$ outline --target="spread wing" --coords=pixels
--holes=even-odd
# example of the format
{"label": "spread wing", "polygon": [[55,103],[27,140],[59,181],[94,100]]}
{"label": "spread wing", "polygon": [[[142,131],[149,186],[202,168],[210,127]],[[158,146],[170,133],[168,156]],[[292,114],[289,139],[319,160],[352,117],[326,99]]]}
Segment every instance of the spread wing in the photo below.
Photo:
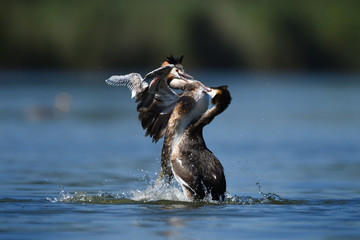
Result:
{"label": "spread wing", "polygon": [[[168,121],[173,110],[179,98],[177,93],[170,89],[167,82],[168,76],[174,65],[170,64],[154,70],[150,72],[142,79],[141,75],[137,73],[132,73],[125,75],[115,75],[106,80],[106,83],[113,86],[127,86],[131,91],[131,98],[136,97],[136,102],[138,102],[137,109],[139,113],[138,118],[141,122],[142,126],[146,131],[145,135],[153,138],[153,141],[157,142],[165,133]],[[152,79],[149,86],[146,80]]]}
{"label": "spread wing", "polygon": [[139,114],[138,118],[141,122],[144,129],[146,129],[146,136],[150,135],[149,136],[153,138],[153,141],[157,142],[164,134],[166,130],[167,124],[171,114],[179,98],[177,93],[170,89],[167,82],[168,76],[174,65],[170,64],[159,68],[152,71],[145,76],[145,79],[153,78],[147,91],[143,93],[144,97],[142,97],[137,107]]}
{"label": "spread wing", "polygon": [[139,73],[130,73],[130,74],[124,75],[116,75],[112,76],[108,79],[105,80],[107,84],[111,85],[112,86],[124,86],[128,87],[131,91],[131,98],[132,98],[136,96],[141,92],[145,90],[148,86],[147,81],[146,83]]}

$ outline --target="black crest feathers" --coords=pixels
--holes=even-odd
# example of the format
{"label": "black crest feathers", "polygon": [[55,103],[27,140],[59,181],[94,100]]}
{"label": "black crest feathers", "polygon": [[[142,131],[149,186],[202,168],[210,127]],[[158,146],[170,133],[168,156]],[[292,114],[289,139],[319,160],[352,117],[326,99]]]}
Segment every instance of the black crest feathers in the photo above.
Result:
{"label": "black crest feathers", "polygon": [[166,61],[170,64],[174,64],[175,65],[179,64],[181,65],[184,55],[180,56],[182,57],[175,58],[172,54],[168,57],[167,57]]}

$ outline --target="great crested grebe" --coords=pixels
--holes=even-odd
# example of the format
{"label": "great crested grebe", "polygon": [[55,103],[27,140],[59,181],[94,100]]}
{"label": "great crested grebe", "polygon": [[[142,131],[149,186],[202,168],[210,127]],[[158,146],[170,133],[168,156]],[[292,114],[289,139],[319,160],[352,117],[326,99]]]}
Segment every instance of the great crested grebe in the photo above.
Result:
{"label": "great crested grebe", "polygon": [[[145,135],[152,137],[153,141],[156,142],[164,135],[168,120],[178,98],[178,94],[170,88],[183,89],[189,79],[186,78],[193,78],[189,75],[185,74],[183,67],[181,63],[183,56],[179,58],[175,58],[171,55],[163,63],[161,67],[150,72],[143,79],[139,73],[132,73],[125,75],[115,75],[106,80],[106,83],[113,86],[127,86],[131,91],[131,98],[135,97],[138,103],[137,110],[139,113],[138,118],[141,122],[142,126],[146,131]],[[146,81],[152,79],[149,85]]]}
{"label": "great crested grebe", "polygon": [[[217,115],[221,113],[227,108],[231,101],[231,96],[226,86],[212,88],[208,88],[199,82],[195,81],[189,81],[186,86],[173,111],[170,117],[166,131],[164,143],[162,151],[162,161],[170,162],[170,167],[175,178],[181,186],[185,195],[192,200],[199,200],[210,194],[213,200],[223,200],[226,189],[226,181],[222,164],[220,162],[206,146],[203,136],[203,127],[210,123]],[[214,106],[208,110],[208,95],[211,95],[211,102]],[[171,173],[169,177],[171,180]]]}
{"label": "great crested grebe", "polygon": [[[226,182],[222,165],[207,147],[203,138],[203,127],[210,123],[214,117],[224,111],[231,102],[230,94],[226,86],[209,88],[198,81],[187,79],[188,75],[185,74],[181,63],[183,57],[175,59],[172,55],[163,63],[161,67],[147,74],[144,79],[136,73],[120,76],[113,76],[105,81],[109,84],[116,86],[126,86],[132,91],[132,97],[136,97],[138,116],[143,128],[146,129],[146,136],[150,135],[156,143],[165,134],[161,157],[161,171],[159,179],[165,176],[169,176],[169,183],[174,175],[181,186],[185,194],[189,199],[196,200],[202,199],[209,194],[213,200],[223,200],[226,189]],[[175,93],[171,88],[184,90],[179,94]],[[213,108],[208,109],[210,95]],[[149,85],[146,80],[153,79]]]}

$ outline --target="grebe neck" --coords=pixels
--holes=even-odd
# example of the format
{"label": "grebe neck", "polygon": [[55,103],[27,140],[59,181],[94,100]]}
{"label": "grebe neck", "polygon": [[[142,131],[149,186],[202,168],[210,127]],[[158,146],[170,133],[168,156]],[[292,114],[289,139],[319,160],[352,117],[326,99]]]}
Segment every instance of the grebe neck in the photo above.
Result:
{"label": "grebe neck", "polygon": [[169,120],[167,129],[165,134],[164,145],[166,145],[171,153],[175,147],[181,140],[183,135],[187,128],[200,119],[203,114],[207,111],[209,103],[209,99],[208,95],[204,93],[199,90],[198,94],[193,95],[189,94],[184,94],[180,98],[178,103],[175,107],[171,116]]}

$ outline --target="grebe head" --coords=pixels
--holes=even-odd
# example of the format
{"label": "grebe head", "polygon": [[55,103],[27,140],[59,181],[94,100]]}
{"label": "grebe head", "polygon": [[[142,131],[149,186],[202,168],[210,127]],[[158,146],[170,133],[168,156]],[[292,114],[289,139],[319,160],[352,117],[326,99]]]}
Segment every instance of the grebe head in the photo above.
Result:
{"label": "grebe head", "polygon": [[218,104],[226,104],[226,105],[230,104],[231,100],[230,92],[228,91],[228,87],[226,86],[220,86],[218,87],[212,87],[207,89],[209,89],[208,94],[211,98],[211,102],[213,105]]}
{"label": "grebe head", "polygon": [[192,79],[193,77],[185,73],[184,69],[181,63],[184,56],[182,55],[181,57],[177,58],[173,57],[173,55],[171,55],[163,62],[162,66],[165,66],[173,63],[174,67],[171,71],[168,76],[168,83],[171,88],[177,89],[181,89],[183,90],[189,79]]}

